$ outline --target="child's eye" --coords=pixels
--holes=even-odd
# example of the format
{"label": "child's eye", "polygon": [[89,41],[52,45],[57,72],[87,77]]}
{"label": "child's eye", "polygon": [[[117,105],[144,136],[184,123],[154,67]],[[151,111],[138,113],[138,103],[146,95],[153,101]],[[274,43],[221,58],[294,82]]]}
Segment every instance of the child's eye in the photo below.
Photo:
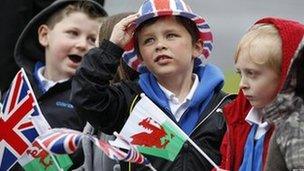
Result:
{"label": "child's eye", "polygon": [[169,34],[168,33],[166,37],[169,39],[171,39],[177,37],[177,35],[172,33]]}
{"label": "child's eye", "polygon": [[144,45],[153,43],[154,42],[154,38],[147,38],[143,41]]}
{"label": "child's eye", "polygon": [[95,45],[96,38],[94,37],[89,37],[88,39],[89,43]]}
{"label": "child's eye", "polygon": [[255,71],[249,70],[247,72],[246,70],[246,75],[251,78],[255,78],[257,74]]}
{"label": "child's eye", "polygon": [[238,74],[242,79],[242,73],[238,70],[235,71],[237,75]]}
{"label": "child's eye", "polygon": [[67,31],[67,35],[68,34],[71,36],[78,36],[78,32],[73,30],[69,30],[71,31]]}

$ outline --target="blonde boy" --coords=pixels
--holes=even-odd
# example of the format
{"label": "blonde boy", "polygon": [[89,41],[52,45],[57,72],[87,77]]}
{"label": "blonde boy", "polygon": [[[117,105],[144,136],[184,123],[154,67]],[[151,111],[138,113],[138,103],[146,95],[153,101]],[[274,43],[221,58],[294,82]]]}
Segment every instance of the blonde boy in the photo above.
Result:
{"label": "blonde boy", "polygon": [[222,160],[221,166],[225,169],[234,170],[263,170],[267,155],[269,141],[273,131],[274,126],[265,121],[269,112],[265,112],[267,106],[271,105],[279,93],[281,93],[292,59],[303,36],[303,26],[296,22],[279,18],[269,18],[260,19],[241,39],[236,52],[235,61],[235,66],[241,77],[240,84],[240,90],[237,98],[231,103],[224,107],[224,113],[227,123],[227,131],[221,146]]}

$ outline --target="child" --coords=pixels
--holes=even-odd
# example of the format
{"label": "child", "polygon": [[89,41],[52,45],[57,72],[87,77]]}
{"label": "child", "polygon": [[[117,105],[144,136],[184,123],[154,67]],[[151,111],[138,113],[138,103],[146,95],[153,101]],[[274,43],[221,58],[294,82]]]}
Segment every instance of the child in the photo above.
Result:
{"label": "child", "polygon": [[[303,104],[304,97],[304,50],[304,38],[301,42],[299,45],[300,51],[297,50],[293,56],[292,61],[289,66],[289,71],[281,93],[277,97],[273,103],[265,109],[266,113],[265,118],[270,122],[275,124],[275,131],[272,137],[270,142],[267,160],[265,167],[265,170],[269,171],[276,170],[304,170],[304,102]],[[304,25],[302,29],[304,29]]]}
{"label": "child", "polygon": [[[131,103],[136,103],[135,97],[143,92],[177,124],[197,143],[199,147],[209,155],[218,164],[220,160],[219,149],[226,128],[224,119],[218,108],[228,100],[226,96],[221,90],[223,83],[223,75],[217,67],[211,64],[201,65],[202,55],[207,58],[212,48],[212,35],[209,27],[203,18],[191,12],[188,6],[181,0],[145,0],[141,6],[138,14],[131,15],[123,19],[114,27],[110,41],[104,40],[99,48],[95,48],[88,53],[80,67],[77,71],[72,83],[72,101],[80,115],[87,120],[96,128],[100,129],[104,132],[110,134],[121,129],[129,115]],[[177,158],[172,162],[159,158],[148,156],[153,166],[159,170],[210,170],[213,166],[192,146],[186,141]],[[122,81],[118,84],[110,84],[118,66],[122,55],[125,60],[129,61],[128,65],[140,72],[139,82]],[[129,165],[129,169],[139,169],[144,166],[133,166]],[[126,170],[126,164],[122,164],[122,170]],[[123,47],[127,49],[123,55]]]}
{"label": "child", "polygon": [[[15,58],[18,65],[24,68],[28,76],[41,109],[44,116],[52,128],[59,127],[63,127],[82,131],[85,125],[85,121],[78,117],[69,99],[71,88],[71,78],[75,73],[76,68],[78,67],[85,53],[95,46],[95,41],[98,35],[98,28],[102,17],[107,15],[104,9],[96,2],[89,0],[58,0],[42,11],[31,20],[23,31],[19,38],[15,48]],[[76,165],[81,164],[82,160],[73,161]]]}
{"label": "child", "polygon": [[[83,170],[93,170],[91,171],[98,170],[104,171],[111,170],[116,170],[121,167],[118,162],[111,159],[96,146],[92,141],[88,139],[83,139],[82,144],[85,160],[82,166]],[[122,19],[134,13],[128,12],[123,13],[119,13],[108,17],[103,18],[99,31],[99,35],[96,41],[97,47],[103,39],[109,40],[114,26]],[[121,80],[127,80],[134,81],[138,79],[138,73],[130,68],[123,62],[121,62],[111,83],[114,84]],[[101,130],[94,129],[91,125],[87,123],[86,128],[85,126],[84,132],[88,134],[92,134],[102,139],[112,140],[116,138],[112,135],[108,135],[101,132]]]}
{"label": "child", "polygon": [[237,99],[224,107],[224,113],[227,123],[227,130],[221,148],[221,152],[223,157],[221,166],[225,169],[234,170],[262,170],[264,165],[267,154],[269,140],[273,131],[273,127],[265,121],[265,106],[270,105],[280,91],[283,91],[283,83],[287,80],[286,76],[290,66],[292,58],[303,36],[303,25],[292,21],[276,18],[265,18],[260,20],[243,36],[238,45],[235,57],[235,64],[237,71],[241,76],[240,85],[240,89]]}

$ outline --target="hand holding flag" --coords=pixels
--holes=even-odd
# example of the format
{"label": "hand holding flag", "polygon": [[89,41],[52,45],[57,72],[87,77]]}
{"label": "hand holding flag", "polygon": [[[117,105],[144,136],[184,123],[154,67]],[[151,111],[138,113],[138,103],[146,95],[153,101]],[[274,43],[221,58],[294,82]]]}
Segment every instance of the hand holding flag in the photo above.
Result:
{"label": "hand holding flag", "polygon": [[[196,149],[217,169],[220,169],[211,158],[190,139],[187,134],[186,134],[156,105],[146,96],[143,93],[141,98],[135,106],[120,133],[122,135],[133,145],[142,153],[164,158],[165,159],[172,161],[174,160],[181,149],[183,144],[186,140],[190,142],[194,147]],[[123,144],[118,138],[113,142],[111,144],[121,148],[125,148]]]}
{"label": "hand holding flag", "polygon": [[116,134],[118,140],[119,139],[126,144],[125,145],[129,146],[128,152],[123,151],[118,148],[111,145],[106,141],[101,139],[97,139],[97,138],[90,135],[85,134],[81,132],[69,129],[65,129],[61,128],[62,129],[52,129],[40,136],[35,139],[43,148],[51,153],[58,154],[69,154],[74,153],[82,140],[85,136],[89,139],[110,158],[114,160],[133,162],[139,164],[143,164],[150,168],[151,170],[155,171],[155,170],[147,159],[141,154],[129,143],[120,135]]}
{"label": "hand holding flag", "polygon": [[[43,133],[50,128],[48,123],[43,116],[41,112],[38,104],[25,72],[22,68],[16,75],[4,99],[3,106],[1,110],[0,117],[0,170],[3,171],[9,170],[17,161],[23,160],[24,163],[28,163],[32,162],[28,158],[26,151],[31,147],[35,139],[38,135]],[[58,164],[56,160],[54,160],[54,164]],[[54,168],[58,171],[58,165]],[[34,170],[38,170],[36,166]],[[51,158],[55,158],[52,155]]]}
{"label": "hand holding flag", "polygon": [[32,90],[31,89],[29,82],[23,69],[21,69],[17,74],[14,79],[9,90],[4,100],[2,111],[0,115],[0,170],[8,170],[11,168],[27,149],[42,130],[35,128],[34,123],[37,116],[39,117],[41,114],[39,107]]}

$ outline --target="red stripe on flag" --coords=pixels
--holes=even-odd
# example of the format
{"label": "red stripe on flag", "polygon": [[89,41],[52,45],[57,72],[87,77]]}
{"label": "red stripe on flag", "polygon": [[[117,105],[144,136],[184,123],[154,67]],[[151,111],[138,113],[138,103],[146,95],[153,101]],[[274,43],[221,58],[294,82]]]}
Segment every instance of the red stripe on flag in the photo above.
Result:
{"label": "red stripe on flag", "polygon": [[211,32],[207,32],[205,33],[201,32],[199,33],[201,38],[202,37],[205,39],[202,41],[211,41],[213,38]]}
{"label": "red stripe on flag", "polygon": [[27,128],[33,126],[33,124],[30,120],[29,122],[22,124],[17,128],[20,129]]}
{"label": "red stripe on flag", "polygon": [[70,150],[74,152],[76,150],[76,146],[75,145],[74,140],[76,136],[77,135],[72,135],[71,140],[72,141],[69,141],[68,145]]}
{"label": "red stripe on flag", "polygon": [[132,38],[126,45],[124,48],[125,51],[129,51],[133,49],[134,42],[134,38]]}
{"label": "red stripe on flag", "polygon": [[170,5],[169,2],[171,1],[158,0],[154,0],[154,5],[157,11],[164,9],[170,9]]}
{"label": "red stripe on flag", "polygon": [[171,16],[173,13],[173,11],[160,11],[156,13],[158,14],[156,15],[161,16]]}
{"label": "red stripe on flag", "polygon": [[14,107],[15,107],[16,103],[17,98],[18,100],[17,96],[19,95],[20,87],[22,84],[20,84],[22,80],[21,72],[19,72],[17,77],[15,86],[17,87],[14,88],[12,100],[10,104],[9,111],[10,113],[11,111]]}
{"label": "red stripe on flag", "polygon": [[42,141],[44,142],[42,142],[45,147],[48,147],[50,143],[54,142],[54,139],[56,139],[61,136],[60,133],[57,133],[44,140]]}
{"label": "red stripe on flag", "polygon": [[131,65],[132,65],[132,68],[138,68],[138,65],[142,63],[140,59],[137,58],[135,61],[133,61]]}

